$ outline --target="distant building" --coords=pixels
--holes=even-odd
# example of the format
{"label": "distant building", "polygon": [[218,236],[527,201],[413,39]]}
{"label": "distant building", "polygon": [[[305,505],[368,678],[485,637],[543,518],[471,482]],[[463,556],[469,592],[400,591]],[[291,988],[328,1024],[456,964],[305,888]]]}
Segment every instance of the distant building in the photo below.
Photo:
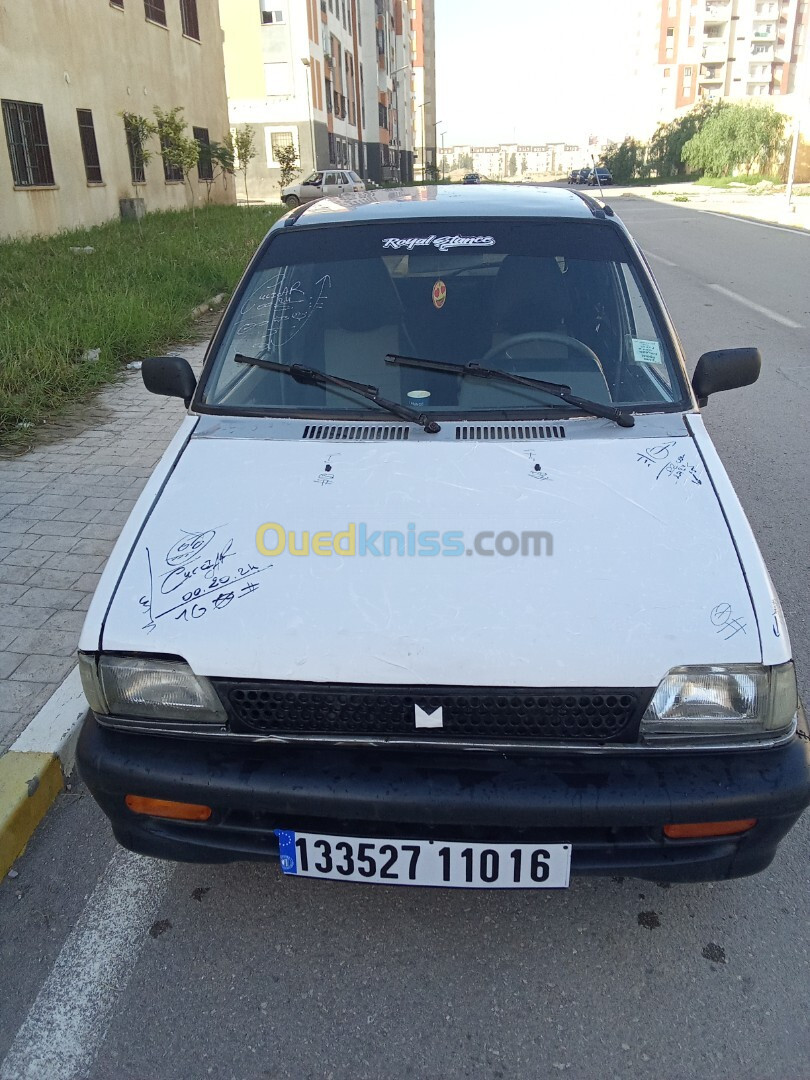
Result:
{"label": "distant building", "polygon": [[280,166],[275,151],[285,145],[295,146],[302,176],[332,166],[352,169],[373,180],[412,179],[414,149],[411,114],[412,28],[408,0],[220,0],[230,120],[232,128],[248,124],[255,130],[257,155],[248,169],[249,195],[265,200],[279,197]]}
{"label": "distant building", "polygon": [[[159,152],[144,168],[124,127],[123,111],[143,115],[153,120],[153,105],[168,109],[183,106],[186,121],[200,141],[220,141],[228,130],[222,40],[217,0],[70,0],[0,3],[0,96],[6,152],[0,151],[0,236],[24,236],[98,224],[119,215],[120,199],[142,198],[148,210],[185,208],[191,198],[187,184],[163,164]],[[212,201],[234,201],[233,188],[215,184],[211,192]],[[200,175],[192,176],[197,199],[207,196],[204,164]]]}
{"label": "distant building", "polygon": [[[593,138],[587,146],[569,143],[525,144],[515,143],[486,146],[457,145],[444,147],[439,153],[439,169],[441,174],[448,176],[455,171],[473,171],[488,179],[508,179],[515,180],[560,177],[567,174],[573,169],[592,164],[592,156],[597,161],[605,145],[599,140]],[[516,168],[512,173],[512,162]]]}

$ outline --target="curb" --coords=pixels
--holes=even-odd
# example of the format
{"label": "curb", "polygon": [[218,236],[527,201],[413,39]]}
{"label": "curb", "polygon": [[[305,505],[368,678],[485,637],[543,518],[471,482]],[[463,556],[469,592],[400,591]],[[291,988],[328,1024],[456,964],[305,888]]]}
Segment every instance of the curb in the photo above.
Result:
{"label": "curb", "polygon": [[78,666],[74,668],[5,754],[0,757],[0,878],[4,877],[24,849],[53,802],[64,788],[65,779],[71,775],[75,761],[75,749],[79,728],[88,708],[82,689]]}

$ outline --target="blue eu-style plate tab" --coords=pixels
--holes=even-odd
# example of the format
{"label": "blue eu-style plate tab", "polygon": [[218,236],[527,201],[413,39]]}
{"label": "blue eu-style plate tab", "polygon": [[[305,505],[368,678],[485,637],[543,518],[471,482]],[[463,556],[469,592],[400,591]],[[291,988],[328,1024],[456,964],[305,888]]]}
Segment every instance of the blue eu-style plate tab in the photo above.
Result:
{"label": "blue eu-style plate tab", "polygon": [[286,874],[296,875],[298,871],[296,853],[295,841],[296,835],[294,831],[290,830],[280,830],[274,830],[279,842],[279,854],[282,871]]}

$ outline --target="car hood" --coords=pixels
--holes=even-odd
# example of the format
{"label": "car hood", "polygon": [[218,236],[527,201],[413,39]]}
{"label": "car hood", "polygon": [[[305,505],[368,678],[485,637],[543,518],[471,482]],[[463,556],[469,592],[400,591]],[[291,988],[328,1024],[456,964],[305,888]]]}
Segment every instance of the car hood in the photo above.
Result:
{"label": "car hood", "polygon": [[[622,431],[604,420],[567,423],[568,437],[534,442],[436,439],[410,428],[411,439],[394,442],[314,441],[298,438],[258,438],[268,421],[246,422],[245,437],[230,437],[210,422],[208,436],[189,439],[139,531],[110,597],[101,640],[104,650],[179,655],[200,675],[309,681],[504,686],[655,686],[668,669],[681,664],[760,662],[758,626],[739,559],[712,481],[690,434],[655,436]],[[277,552],[279,534],[289,532],[300,552],[305,531],[321,551],[331,550],[326,532],[353,555]],[[263,532],[266,555],[257,548],[257,530],[269,523],[278,527]]]}

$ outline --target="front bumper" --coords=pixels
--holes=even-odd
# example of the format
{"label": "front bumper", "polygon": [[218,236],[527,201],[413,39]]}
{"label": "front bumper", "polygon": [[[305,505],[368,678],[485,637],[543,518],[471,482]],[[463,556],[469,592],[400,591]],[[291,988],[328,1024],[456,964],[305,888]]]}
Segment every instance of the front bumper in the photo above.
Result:
{"label": "front bumper", "polygon": [[[84,724],[77,749],[81,775],[110,820],[118,841],[135,852],[184,861],[216,862],[277,857],[276,827],[354,836],[482,841],[572,843],[572,874],[619,874],[664,881],[700,881],[742,876],[763,870],[772,860],[778,844],[810,801],[810,743],[804,721],[795,739],[777,748],[716,753],[530,754],[512,755],[454,751],[422,753],[389,749],[347,749],[261,744],[229,739],[211,741],[116,732],[101,727],[91,713]],[[207,823],[187,823],[135,815],[123,803],[127,793],[212,806],[214,813]],[[668,823],[739,820],[756,817],[758,824],[743,835],[701,840],[667,840],[660,830]]]}

